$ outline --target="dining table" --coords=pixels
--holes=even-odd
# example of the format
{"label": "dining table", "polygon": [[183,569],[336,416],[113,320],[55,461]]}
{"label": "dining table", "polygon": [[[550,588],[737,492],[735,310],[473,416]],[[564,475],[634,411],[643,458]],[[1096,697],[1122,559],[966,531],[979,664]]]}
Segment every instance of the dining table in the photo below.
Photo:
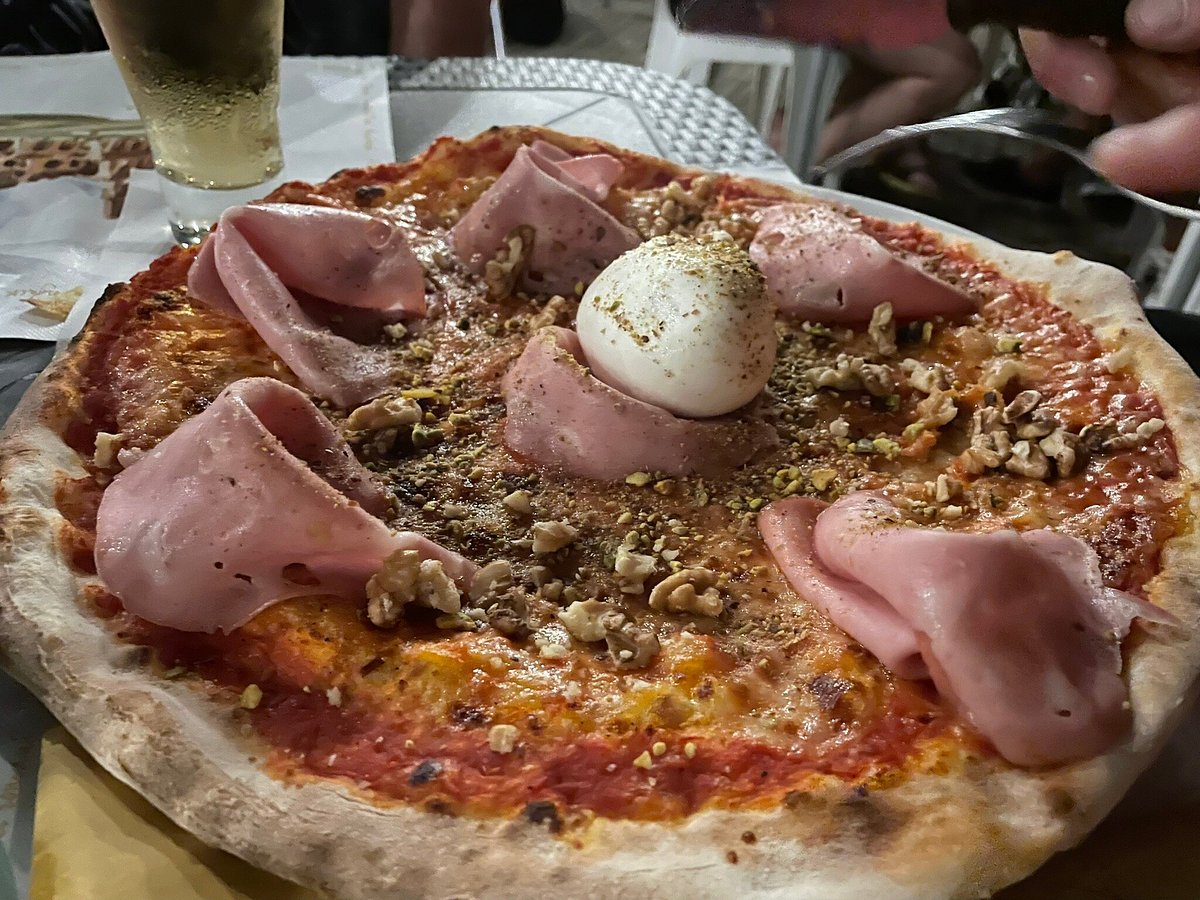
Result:
{"label": "dining table", "polygon": [[[598,138],[681,163],[800,186],[800,182],[737,109],[707,88],[637,67],[585,59],[509,58],[504,59],[284,58],[280,112],[287,179],[321,181],[339,168],[407,159],[443,135],[467,137],[494,125],[538,125]],[[145,140],[109,54],[0,59],[0,311],[0,421],[7,418],[33,379],[86,321],[89,308],[107,284],[130,276],[172,245]],[[311,896],[198,845],[132,792],[96,767],[35,698],[13,679],[0,672],[0,900],[22,897],[140,897],[137,867],[175,881],[156,895],[186,898]],[[1200,836],[1200,721],[1194,714],[1110,819],[1083,847],[1057,858],[1033,879],[1005,893],[1007,898],[1181,898],[1200,896],[1200,864],[1194,851]],[[909,211],[863,198],[847,198],[868,213],[900,220],[920,218]],[[51,314],[28,301],[47,297],[61,301]],[[112,885],[105,879],[120,867],[127,879]],[[969,238],[948,223],[929,223]]]}

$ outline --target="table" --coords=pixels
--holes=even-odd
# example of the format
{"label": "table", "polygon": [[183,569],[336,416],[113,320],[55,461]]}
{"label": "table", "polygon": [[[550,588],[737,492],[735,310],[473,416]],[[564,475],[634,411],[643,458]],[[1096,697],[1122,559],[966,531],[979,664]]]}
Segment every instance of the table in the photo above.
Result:
{"label": "table", "polygon": [[[634,67],[583,60],[510,59],[504,60],[440,60],[432,62],[392,59],[388,68],[393,136],[397,158],[406,158],[443,132],[466,137],[494,124],[539,124],[597,137],[689,164],[793,183],[797,180],[734,107],[706,89]],[[39,740],[54,719],[21,687],[0,673],[0,849],[7,845],[22,897],[27,885]],[[1200,733],[1200,722],[1194,717],[1124,805],[1128,811],[1154,809],[1172,800],[1183,801],[1200,798],[1200,787],[1179,788],[1178,773],[1192,758]],[[0,421],[5,420],[34,376],[47,364],[56,349],[52,344],[0,339]],[[912,213],[889,205],[855,198],[860,209],[884,217],[913,219]],[[933,225],[961,235],[962,230],[934,221]],[[0,878],[0,900],[7,900],[4,881]]]}

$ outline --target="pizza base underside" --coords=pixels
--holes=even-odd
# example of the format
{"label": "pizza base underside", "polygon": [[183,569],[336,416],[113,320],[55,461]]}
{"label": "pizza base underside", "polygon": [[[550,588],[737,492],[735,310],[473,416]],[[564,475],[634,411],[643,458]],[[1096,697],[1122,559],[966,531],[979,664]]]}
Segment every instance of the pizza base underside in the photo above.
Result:
{"label": "pizza base underside", "polygon": [[[346,896],[447,895],[519,896],[546,890],[606,897],[657,888],[676,894],[811,897],[980,896],[1025,876],[1055,851],[1074,844],[1101,819],[1150,760],[1190,700],[1200,657],[1196,536],[1190,532],[1170,541],[1150,597],[1182,620],[1178,628],[1152,628],[1129,654],[1127,666],[1135,724],[1130,738],[1101,758],[1044,772],[1021,771],[987,759],[952,775],[920,775],[884,789],[850,797],[842,785],[818,786],[795,802],[753,811],[708,810],[677,823],[596,820],[564,838],[529,820],[451,817],[403,805],[373,805],[349,785],[318,780],[291,786],[264,774],[241,728],[219,707],[185,684],[147,677],[142,649],[116,642],[101,620],[81,615],[77,599],[91,580],[73,570],[57,539],[64,521],[54,503],[58,481],[85,475],[79,456],[57,435],[65,410],[71,408],[75,358],[69,350],[36,382],[6,428],[1,559],[6,573],[0,619],[4,666],[35,692],[104,766],[201,839],[284,876]],[[1065,255],[1050,257],[979,243],[974,251],[1013,278],[1048,284],[1048,299],[1090,326],[1106,346],[1130,348],[1136,371],[1161,402],[1185,474],[1200,469],[1195,376],[1146,324],[1128,280],[1118,272]],[[605,145],[532,129],[503,129],[483,136],[511,147],[544,137],[575,153],[605,150]],[[793,196],[777,186],[747,182],[747,190],[765,197]],[[678,175],[688,170],[642,157],[647,168]]]}

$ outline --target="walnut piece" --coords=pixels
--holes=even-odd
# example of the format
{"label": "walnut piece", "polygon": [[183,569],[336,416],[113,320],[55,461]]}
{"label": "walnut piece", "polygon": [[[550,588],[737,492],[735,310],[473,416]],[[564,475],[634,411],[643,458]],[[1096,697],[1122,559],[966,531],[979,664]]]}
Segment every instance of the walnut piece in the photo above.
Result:
{"label": "walnut piece", "polygon": [[932,393],[918,404],[916,408],[917,420],[930,428],[937,428],[947,424],[957,418],[958,410],[954,395],[940,389],[935,389]]}
{"label": "walnut piece", "polygon": [[95,440],[95,451],[93,461],[95,466],[99,469],[108,469],[117,464],[119,451],[124,447],[127,436],[123,433],[109,433],[101,431],[97,433]]}
{"label": "walnut piece", "polygon": [[603,617],[602,624],[606,630],[605,639],[611,658],[621,668],[635,669],[647,666],[660,649],[660,642],[652,629],[638,627],[619,612],[612,612]]}
{"label": "walnut piece", "polygon": [[379,571],[367,581],[368,619],[379,628],[395,627],[405,606],[411,603],[430,608],[449,614],[458,613],[461,609],[461,595],[439,560],[421,560],[419,552],[411,550],[398,550],[388,557]]}
{"label": "walnut piece", "polygon": [[506,508],[514,513],[521,515],[532,515],[534,511],[532,505],[532,493],[527,490],[515,490],[503,498],[501,502]]}
{"label": "walnut piece", "polygon": [[1022,440],[1013,445],[1011,455],[1004,465],[1009,472],[1038,480],[1044,480],[1050,477],[1051,471],[1050,461],[1038,445],[1030,441]]}
{"label": "walnut piece", "polygon": [[614,570],[618,577],[618,583],[622,593],[633,594],[643,594],[645,581],[656,571],[656,560],[651,556],[635,553],[625,546],[621,546],[617,551],[614,563]]}
{"label": "walnut piece", "polygon": [[494,752],[501,754],[509,754],[515,749],[519,733],[518,729],[514,726],[509,724],[498,724],[491,727],[488,734],[488,740],[489,748]]}
{"label": "walnut piece", "polygon": [[1027,368],[1021,363],[1011,358],[991,359],[984,368],[980,381],[981,386],[991,390],[1001,391],[1012,381],[1027,377]]}
{"label": "walnut piece", "polygon": [[1058,428],[1052,433],[1040,441],[1039,446],[1043,453],[1054,461],[1059,477],[1068,477],[1076,471],[1078,464],[1081,460],[1080,441],[1078,437],[1062,428]]}
{"label": "walnut piece", "polygon": [[593,599],[573,602],[564,610],[559,611],[557,616],[574,639],[584,642],[595,642],[605,639],[607,629],[603,623],[604,617],[616,610],[611,604]]}
{"label": "walnut piece", "polygon": [[495,258],[485,264],[484,276],[489,299],[498,300],[511,296],[526,267],[532,251],[535,234],[534,227],[527,225],[521,225],[509,232]]}
{"label": "walnut piece", "polygon": [[532,553],[539,555],[552,553],[568,546],[574,542],[578,536],[578,530],[566,522],[559,521],[535,522],[531,529],[532,541]]}
{"label": "walnut piece", "polygon": [[938,364],[927,366],[914,359],[908,358],[901,362],[901,368],[907,375],[908,384],[915,390],[927,394],[931,394],[938,390],[946,390],[949,386],[949,378],[946,368]]}
{"label": "walnut piece", "polygon": [[354,410],[346,420],[346,428],[356,431],[373,431],[420,423],[423,411],[415,399],[402,397],[380,397]]}
{"label": "walnut piece", "polygon": [[570,310],[566,299],[559,294],[551,297],[541,309],[530,318],[528,328],[530,332],[534,332],[544,327],[556,324],[560,319],[569,314]]}
{"label": "walnut piece", "polygon": [[881,303],[874,308],[868,329],[868,335],[874,343],[879,354],[885,357],[893,355],[897,352],[896,329],[892,305],[888,303]]}
{"label": "walnut piece", "polygon": [[810,368],[806,373],[806,377],[818,388],[826,388],[838,391],[864,390],[874,396],[882,397],[891,395],[896,391],[891,369],[885,366],[866,363],[863,358],[839,354],[833,365]]}
{"label": "walnut piece", "polygon": [[718,579],[716,574],[705,568],[683,569],[671,575],[654,587],[649,598],[649,605],[656,610],[674,612],[686,612],[698,615],[713,617],[719,616],[725,607],[716,586]]}
{"label": "walnut piece", "polygon": [[494,560],[478,570],[473,578],[469,591],[469,597],[474,603],[478,603],[489,596],[498,594],[512,586],[513,578],[511,564],[505,560]]}
{"label": "walnut piece", "polygon": [[1026,390],[1017,394],[1013,401],[1003,408],[1002,421],[1006,424],[1014,424],[1035,410],[1042,400],[1042,396],[1037,390]]}

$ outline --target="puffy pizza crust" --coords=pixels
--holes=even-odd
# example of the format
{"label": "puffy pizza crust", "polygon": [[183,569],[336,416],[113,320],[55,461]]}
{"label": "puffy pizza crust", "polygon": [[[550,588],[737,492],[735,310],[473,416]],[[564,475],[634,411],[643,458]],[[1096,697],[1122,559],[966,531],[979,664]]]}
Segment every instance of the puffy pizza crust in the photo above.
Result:
{"label": "puffy pizza crust", "polygon": [[[789,807],[706,812],[679,824],[602,820],[562,838],[522,817],[507,821],[452,817],[404,805],[373,806],[351,785],[318,780],[292,787],[263,774],[253,757],[265,750],[238,729],[226,706],[211,702],[191,686],[147,675],[141,650],[115,641],[101,620],[82,614],[77,598],[89,582],[72,571],[57,540],[65,521],[55,507],[55,482],[84,474],[78,456],[57,435],[76,402],[74,359],[69,349],[34,384],[4,430],[0,454],[0,649],[0,664],[34,691],[106,769],[202,840],[288,878],[347,897],[515,897],[546,893],[601,898],[646,894],[810,898],[919,898],[984,896],[1034,871],[1051,854],[1074,844],[1099,822],[1153,758],[1194,695],[1200,663],[1200,538],[1194,531],[1171,540],[1149,593],[1182,621],[1179,627],[1152,625],[1131,650],[1127,665],[1135,722],[1130,738],[1100,758],[1043,772],[1020,771],[994,759],[953,776],[922,776],[860,796],[832,778]],[[1091,326],[1109,349],[1127,348],[1135,371],[1158,396],[1175,438],[1192,516],[1200,512],[1190,475],[1200,469],[1200,381],[1144,320],[1133,286],[1121,272],[1065,254],[1046,256],[979,242],[975,251],[1011,277],[1047,284],[1051,301]],[[530,128],[493,129],[478,138],[511,147],[538,137],[578,152],[609,149],[602,143]],[[746,181],[759,196],[803,197],[777,185]],[[648,157],[632,157],[669,174],[688,171]]]}

